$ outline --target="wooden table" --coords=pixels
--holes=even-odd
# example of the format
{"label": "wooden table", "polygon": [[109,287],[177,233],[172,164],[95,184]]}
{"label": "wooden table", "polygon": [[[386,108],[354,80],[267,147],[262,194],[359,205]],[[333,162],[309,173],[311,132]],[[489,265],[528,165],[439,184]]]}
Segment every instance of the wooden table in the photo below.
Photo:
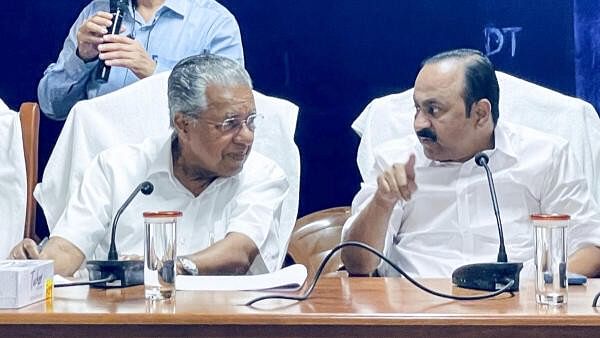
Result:
{"label": "wooden table", "polygon": [[[600,280],[589,280],[587,286],[576,286],[569,288],[569,305],[558,308],[547,308],[536,305],[531,283],[522,283],[520,292],[512,296],[506,294],[490,300],[478,301],[452,301],[427,294],[413,286],[403,278],[326,278],[321,280],[311,298],[303,302],[276,300],[263,301],[254,307],[241,305],[254,297],[265,293],[253,292],[177,292],[175,302],[145,302],[142,287],[106,290],[75,287],[55,289],[54,300],[34,304],[21,309],[0,311],[0,336],[77,337],[199,336],[210,337],[363,337],[367,336],[386,337],[411,336],[454,337],[477,336],[511,337],[533,336],[537,337],[600,336],[600,311],[591,307],[593,297],[600,289]],[[456,294],[471,294],[476,292],[452,287],[450,280],[432,280],[423,281],[435,289]]]}

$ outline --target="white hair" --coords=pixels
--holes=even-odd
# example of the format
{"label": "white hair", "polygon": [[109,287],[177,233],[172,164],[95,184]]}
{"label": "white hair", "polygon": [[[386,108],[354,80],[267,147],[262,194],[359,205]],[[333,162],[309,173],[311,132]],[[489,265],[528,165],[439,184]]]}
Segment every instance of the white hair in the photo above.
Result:
{"label": "white hair", "polygon": [[207,108],[206,89],[209,85],[217,85],[227,87],[232,87],[241,85],[245,85],[252,89],[252,82],[250,76],[243,66],[232,60],[221,56],[209,54],[203,54],[185,58],[178,62],[170,74],[168,81],[168,101],[170,113],[170,120],[171,126],[173,126],[175,113],[179,113],[192,118],[197,118],[199,114]]}

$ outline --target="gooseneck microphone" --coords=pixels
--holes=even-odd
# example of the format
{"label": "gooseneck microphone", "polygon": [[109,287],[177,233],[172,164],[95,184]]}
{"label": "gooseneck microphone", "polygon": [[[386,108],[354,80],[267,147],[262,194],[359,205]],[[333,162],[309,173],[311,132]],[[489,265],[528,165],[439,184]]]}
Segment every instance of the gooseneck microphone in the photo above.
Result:
{"label": "gooseneck microphone", "polygon": [[475,159],[476,164],[483,167],[485,169],[487,176],[488,184],[492,201],[498,229],[500,246],[497,258],[497,262],[507,262],[507,255],[505,250],[505,246],[503,233],[503,229],[496,195],[495,188],[491,171],[488,165],[489,158],[484,152],[480,152],[476,154]]}
{"label": "gooseneck microphone", "polygon": [[154,186],[149,181],[144,181],[135,188],[134,190],[123,204],[118,210],[112,224],[111,240],[110,245],[108,256],[108,260],[117,260],[118,258],[115,242],[116,226],[120,217],[122,213],[131,202],[136,195],[141,191],[144,195],[148,195],[153,192]]}
{"label": "gooseneck microphone", "polygon": [[147,196],[153,192],[154,186],[149,181],[144,181],[137,186],[118,210],[112,224],[110,246],[108,256],[108,260],[88,260],[86,266],[88,270],[90,280],[108,280],[105,282],[91,284],[91,286],[104,288],[115,287],[122,287],[143,284],[144,280],[143,269],[144,271],[144,264],[143,260],[131,260],[119,261],[115,241],[116,228],[120,217],[123,212],[140,191]]}
{"label": "gooseneck microphone", "polygon": [[484,168],[487,175],[487,179],[499,234],[499,250],[496,263],[481,263],[471,264],[459,267],[453,272],[452,277],[453,283],[460,287],[473,289],[493,291],[501,288],[512,282],[512,286],[507,291],[519,291],[519,274],[523,266],[521,262],[508,262],[504,241],[503,231],[494,183],[491,171],[488,165],[489,158],[484,152],[480,152],[475,155],[474,159],[477,165]]}
{"label": "gooseneck microphone", "polygon": [[[110,0],[110,11],[113,15],[112,19],[112,23],[108,30],[108,34],[119,34],[123,20],[124,13],[128,10],[128,0]],[[97,65],[95,77],[97,83],[106,83],[109,78],[111,67],[105,64],[104,60],[100,60]]]}

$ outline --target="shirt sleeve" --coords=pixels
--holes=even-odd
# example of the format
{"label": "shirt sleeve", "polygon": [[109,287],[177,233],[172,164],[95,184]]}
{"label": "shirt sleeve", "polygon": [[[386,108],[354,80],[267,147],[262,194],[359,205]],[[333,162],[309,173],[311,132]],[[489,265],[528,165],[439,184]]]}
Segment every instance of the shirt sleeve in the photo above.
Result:
{"label": "shirt sleeve", "polygon": [[45,115],[52,119],[64,121],[73,105],[80,100],[87,98],[86,87],[89,80],[98,62],[97,60],[85,63],[76,53],[77,47],[77,32],[80,26],[99,9],[95,8],[94,3],[90,3],[81,13],[71,28],[56,62],[49,65],[45,71],[43,76],[38,86],[38,98],[41,108]]}
{"label": "shirt sleeve", "polygon": [[[350,228],[360,213],[371,201],[377,189],[377,177],[390,166],[389,160],[397,155],[383,154],[376,152],[375,157],[374,166],[364,177],[365,182],[361,184],[361,189],[354,198],[351,207],[352,215],[345,223],[342,230],[342,238],[344,238],[346,233]],[[395,235],[399,232],[402,220],[404,203],[400,201],[395,205],[390,218],[386,232],[385,237],[383,253],[386,257],[390,257],[389,251],[395,245],[393,240]],[[389,275],[388,266],[385,262],[381,261],[377,270],[383,275]],[[399,158],[405,158],[410,151],[403,150]]]}
{"label": "shirt sleeve", "polygon": [[600,246],[600,216],[598,207],[592,196],[586,179],[574,155],[569,149],[569,145],[567,143],[556,149],[552,158],[552,163],[547,172],[541,198],[541,212],[550,214],[555,213],[571,215],[567,238],[569,255],[586,246],[593,245]]}
{"label": "shirt sleeve", "polygon": [[215,24],[211,27],[208,35],[209,39],[208,45],[210,53],[226,57],[236,61],[242,65],[244,65],[244,59],[242,42],[240,30],[237,22],[233,16],[229,15],[230,16],[225,16],[215,22]]}
{"label": "shirt sleeve", "polygon": [[102,152],[90,164],[84,175],[79,188],[76,193],[72,195],[68,202],[67,207],[59,219],[50,236],[59,236],[69,241],[81,250],[89,261],[93,255],[97,246],[104,237],[109,229],[112,216],[111,199],[111,195],[113,183],[108,170],[104,164],[103,165]]}
{"label": "shirt sleeve", "polygon": [[[188,56],[207,53],[219,55],[234,60],[243,65],[244,59],[240,29],[234,16],[227,12],[208,10],[200,8],[196,8],[187,14],[188,18],[182,19],[183,25],[172,31],[167,31],[167,37],[175,36],[179,35],[180,43],[186,47],[182,51],[174,50],[160,50],[151,56],[156,62],[155,74],[173,69],[177,62]],[[153,41],[159,41],[161,36],[166,36],[154,33],[153,37]],[[163,25],[163,22],[159,21],[156,25]]]}
{"label": "shirt sleeve", "polygon": [[275,165],[263,175],[258,175],[244,184],[240,192],[233,201],[232,208],[226,233],[234,232],[243,234],[249,237],[259,249],[261,258],[269,271],[274,271],[277,267],[275,266],[279,256],[281,238],[278,238],[279,221],[283,201],[289,189],[289,184],[283,171]]}

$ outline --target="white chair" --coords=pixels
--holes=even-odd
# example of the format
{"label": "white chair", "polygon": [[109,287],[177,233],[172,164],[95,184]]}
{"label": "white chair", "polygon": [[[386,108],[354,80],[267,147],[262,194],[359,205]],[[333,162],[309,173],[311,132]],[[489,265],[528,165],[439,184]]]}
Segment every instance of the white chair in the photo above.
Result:
{"label": "white chair", "polygon": [[23,239],[26,214],[27,192],[26,169],[21,125],[18,113],[9,109],[0,99],[0,213],[2,220],[0,223],[0,259],[6,258],[13,246]]}
{"label": "white chair", "polygon": [[[162,133],[169,128],[169,115],[167,95],[167,83],[170,72],[165,72],[142,80],[109,94],[77,103],[70,112],[43,174],[42,181],[37,185],[34,194],[44,211],[50,231],[52,230],[66,206],[69,196],[78,188],[83,174],[90,161],[101,151],[114,145],[128,143],[139,143],[147,137]],[[286,100],[270,97],[254,91],[254,95],[257,111],[265,116],[256,132],[253,149],[274,160],[286,172],[290,184],[290,188],[283,205],[278,233],[281,242],[279,267],[284,260],[288,242],[296,219],[298,209],[300,164],[299,152],[294,140],[298,107]]]}
{"label": "white chair", "polygon": [[[569,141],[576,158],[582,167],[596,201],[600,201],[600,181],[599,177],[600,167],[600,120],[592,105],[579,99],[570,97],[501,72],[496,72],[500,88],[500,119],[527,126],[551,134],[559,136]],[[352,127],[361,138],[357,155],[358,166],[363,178],[374,165],[373,150],[379,144],[414,132],[413,126],[414,114],[413,89],[404,92],[375,99],[365,109],[353,123]]]}

